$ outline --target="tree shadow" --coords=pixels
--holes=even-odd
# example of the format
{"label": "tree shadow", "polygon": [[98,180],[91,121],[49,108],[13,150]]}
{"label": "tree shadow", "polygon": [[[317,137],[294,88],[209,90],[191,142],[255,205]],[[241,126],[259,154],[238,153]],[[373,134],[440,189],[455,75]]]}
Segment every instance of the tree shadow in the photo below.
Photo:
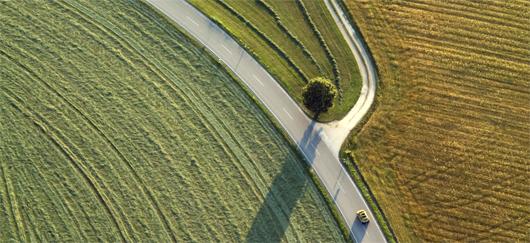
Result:
{"label": "tree shadow", "polygon": [[[312,183],[309,179],[307,172],[299,173],[300,168],[295,161],[286,158],[279,174],[277,174],[272,183],[269,191],[257,214],[247,235],[245,241],[248,242],[280,242],[284,236],[287,229],[290,223],[290,216],[294,208],[306,189],[308,183]],[[311,165],[315,157],[315,149],[320,141],[320,136],[314,130],[315,124],[313,121],[307,128],[302,139],[298,143],[301,149],[305,152],[307,160]]]}
{"label": "tree shadow", "polygon": [[316,156],[317,150],[316,150],[318,145],[321,141],[320,132],[322,131],[322,127],[316,130],[315,129],[316,122],[313,120],[310,124],[306,129],[302,138],[298,143],[299,148],[302,150],[305,155],[306,158],[310,165],[312,165]]}

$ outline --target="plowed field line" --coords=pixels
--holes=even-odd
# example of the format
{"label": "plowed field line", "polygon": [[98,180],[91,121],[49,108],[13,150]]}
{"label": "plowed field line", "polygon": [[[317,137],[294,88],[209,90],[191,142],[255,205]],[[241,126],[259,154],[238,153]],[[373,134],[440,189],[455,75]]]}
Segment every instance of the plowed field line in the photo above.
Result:
{"label": "plowed field line", "polygon": [[82,177],[89,187],[90,187],[100,203],[106,210],[109,216],[113,222],[123,242],[132,241],[128,235],[126,230],[121,228],[123,227],[115,215],[115,211],[108,202],[109,201],[104,194],[100,190],[95,181],[98,181],[93,178],[89,174],[75,154],[71,152],[67,145],[47,126],[43,120],[22,106],[23,102],[9,91],[4,88],[2,88],[3,93],[8,97],[14,107],[38,128],[38,130],[48,137],[50,140],[56,147],[68,160],[75,169]]}
{"label": "plowed field line", "polygon": [[2,178],[4,186],[5,196],[6,194],[6,199],[5,199],[8,203],[10,210],[12,218],[14,224],[15,231],[19,239],[26,241],[28,240],[24,234],[24,238],[21,233],[21,232],[25,232],[27,230],[21,230],[25,228],[24,225],[23,220],[19,215],[17,208],[13,205],[16,204],[16,199],[10,193],[14,190],[10,190],[9,185],[6,174],[6,170],[3,163],[0,163],[0,173],[2,174]]}
{"label": "plowed field line", "polygon": [[[148,61],[149,59],[140,52],[137,47],[133,47],[131,43],[124,40],[127,44],[121,43],[123,42],[118,39],[122,39],[121,35],[112,31],[106,27],[101,25],[97,25],[94,21],[89,21],[86,17],[80,16],[85,20],[99,28],[103,31],[110,37],[116,40],[122,46],[127,49],[131,51],[131,53],[136,53],[142,57],[141,59],[149,69],[151,69],[158,76],[173,88],[174,91],[181,90],[180,94],[187,97],[192,100],[192,104],[200,104],[191,109],[198,109],[201,111],[195,114],[204,119],[201,120],[210,125],[207,127],[214,127],[216,132],[218,141],[223,144],[227,144],[226,148],[240,163],[244,165],[243,160],[241,160],[236,151],[233,151],[234,146],[226,143],[230,142],[220,138],[226,137],[219,133],[224,129],[216,128],[215,122],[210,122],[206,117],[211,113],[209,112],[201,108],[201,107],[206,105],[204,101],[200,98],[199,98],[200,102],[197,102],[197,97],[200,97],[194,94],[195,92],[187,87],[187,85],[180,86],[176,86],[167,75],[160,69],[160,65],[157,65]],[[255,171],[257,170],[245,168],[247,174],[249,174],[249,171]],[[168,71],[170,76],[174,78],[173,80],[179,78],[174,76]],[[261,191],[261,193],[255,195],[261,195],[260,198],[263,197],[264,193],[265,192]],[[257,180],[249,180],[255,183],[258,181],[264,181],[261,179]],[[262,190],[265,190],[265,187],[262,185],[257,188],[263,188]],[[84,13],[80,11],[75,13],[78,15]],[[190,97],[190,94],[193,95],[194,99]],[[182,90],[185,86],[186,90]],[[113,33],[114,35],[109,34]]]}

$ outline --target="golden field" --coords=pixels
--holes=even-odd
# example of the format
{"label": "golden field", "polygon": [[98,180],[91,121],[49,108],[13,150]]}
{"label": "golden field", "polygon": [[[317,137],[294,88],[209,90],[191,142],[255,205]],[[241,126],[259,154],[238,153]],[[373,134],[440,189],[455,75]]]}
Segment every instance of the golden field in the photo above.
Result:
{"label": "golden field", "polygon": [[399,240],[403,242],[476,241],[526,242],[530,241],[530,48],[530,1],[433,1],[425,0],[403,1],[360,1],[346,0],[346,6],[364,36],[377,64],[380,80],[376,107],[372,115],[348,146]]}

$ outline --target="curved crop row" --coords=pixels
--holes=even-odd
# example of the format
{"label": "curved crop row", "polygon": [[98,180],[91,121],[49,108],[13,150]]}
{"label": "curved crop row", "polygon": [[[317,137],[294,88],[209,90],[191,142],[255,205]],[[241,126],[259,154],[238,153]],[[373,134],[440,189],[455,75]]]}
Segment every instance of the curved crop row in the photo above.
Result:
{"label": "curved crop row", "polygon": [[[4,47],[0,52],[0,182],[0,229],[0,241],[143,241],[151,239],[164,242],[181,241],[262,241],[273,238],[278,241],[295,242],[303,238],[312,241],[339,242],[342,238],[318,192],[302,168],[302,162],[252,99],[200,45],[181,32],[144,2],[102,2],[97,4],[82,0],[69,3],[0,2],[0,45]],[[271,54],[299,80],[298,76],[282,58]]]}
{"label": "curved crop row", "polygon": [[341,78],[340,75],[340,71],[338,67],[337,62],[328,46],[319,30],[318,29],[312,19],[310,15],[302,1],[303,0],[297,0],[295,1],[303,13],[304,16],[309,24],[310,24],[311,28],[317,37],[320,43],[324,49],[327,56],[330,60],[333,68],[333,72],[335,77],[334,81],[336,86],[339,91],[339,94],[341,98],[342,96],[342,90],[340,86],[340,82]]}
{"label": "curved crop row", "polygon": [[267,35],[261,31],[243,16],[240,14],[223,0],[216,0],[216,1],[239,19],[255,33],[268,43],[278,54],[280,56],[285,59],[288,63],[302,78],[306,82],[310,81],[307,76],[296,64],[285,52],[282,48],[271,39]]}
{"label": "curved crop row", "polygon": [[307,48],[299,39],[296,35],[291,32],[284,24],[281,19],[281,18],[276,12],[272,6],[271,6],[263,0],[256,0],[256,3],[260,6],[267,10],[268,13],[274,18],[276,23],[281,31],[283,31],[295,44],[301,48],[305,56],[307,56],[311,61],[314,65],[318,67],[320,73],[322,73],[322,67],[318,64],[316,60],[312,54]]}

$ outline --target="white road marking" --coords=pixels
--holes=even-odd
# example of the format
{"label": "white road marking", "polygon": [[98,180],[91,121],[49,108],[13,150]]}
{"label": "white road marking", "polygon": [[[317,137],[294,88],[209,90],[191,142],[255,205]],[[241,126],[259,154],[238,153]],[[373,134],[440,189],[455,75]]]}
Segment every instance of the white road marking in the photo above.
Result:
{"label": "white road marking", "polygon": [[293,120],[293,118],[285,108],[282,108],[285,113],[289,116],[289,118]]}
{"label": "white road marking", "polygon": [[257,76],[253,75],[254,79],[264,87],[265,87],[263,83]]}
{"label": "white road marking", "polygon": [[191,18],[192,17],[187,16],[187,19],[197,26],[199,26],[199,24]]}
{"label": "white road marking", "polygon": [[222,44],[221,45],[228,53],[232,54],[232,53],[227,47]]}

